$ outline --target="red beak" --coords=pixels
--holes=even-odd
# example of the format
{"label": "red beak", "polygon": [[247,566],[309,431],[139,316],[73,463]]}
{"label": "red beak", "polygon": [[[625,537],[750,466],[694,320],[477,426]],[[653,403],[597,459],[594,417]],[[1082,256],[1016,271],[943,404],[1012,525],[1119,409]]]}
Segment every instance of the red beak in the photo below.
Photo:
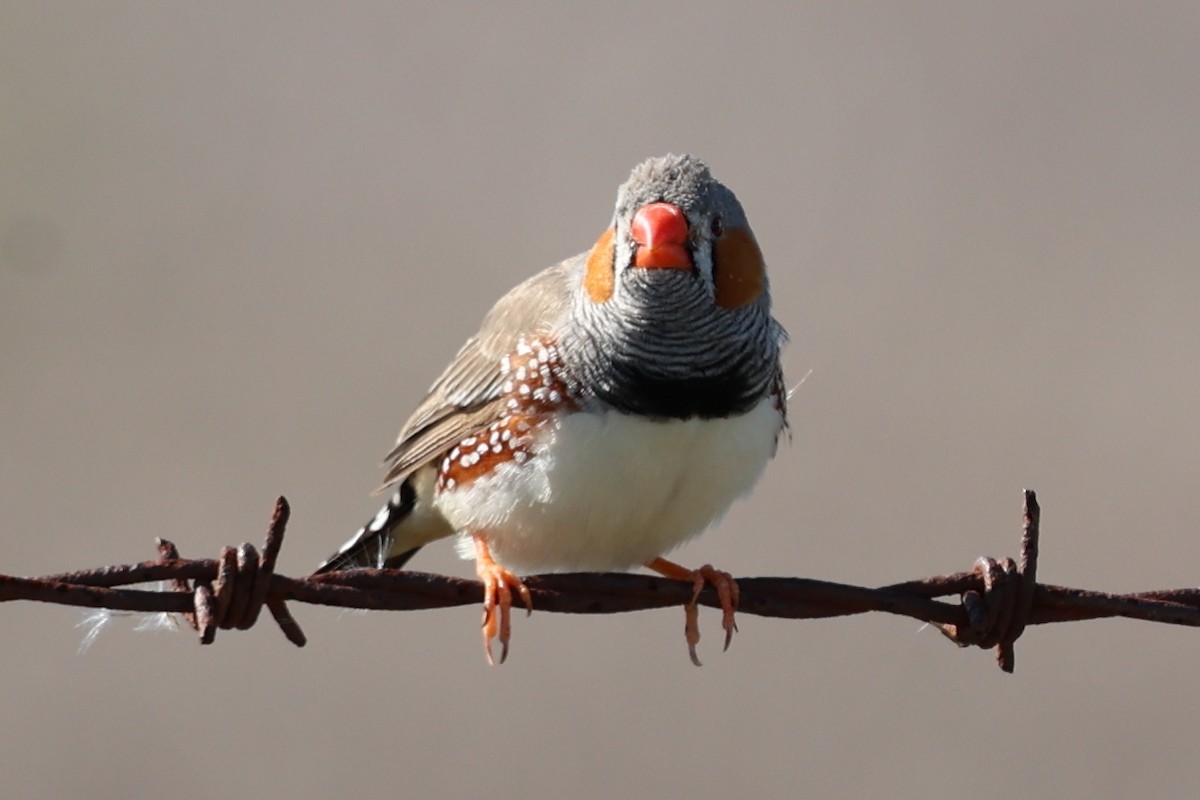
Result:
{"label": "red beak", "polygon": [[632,238],[638,246],[634,258],[634,266],[646,268],[692,269],[694,265],[689,251],[686,246],[688,235],[688,225],[686,217],[678,207],[670,203],[658,202],[649,204],[638,210],[633,219],[631,229]]}

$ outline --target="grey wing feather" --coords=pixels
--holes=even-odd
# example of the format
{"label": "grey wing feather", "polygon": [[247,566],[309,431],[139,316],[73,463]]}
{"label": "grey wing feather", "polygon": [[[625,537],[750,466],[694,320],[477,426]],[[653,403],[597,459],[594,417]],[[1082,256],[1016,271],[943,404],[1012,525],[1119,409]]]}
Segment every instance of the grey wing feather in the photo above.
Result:
{"label": "grey wing feather", "polygon": [[514,350],[520,335],[549,332],[565,311],[569,300],[568,271],[586,256],[580,255],[545,270],[514,288],[497,303],[485,318],[479,332],[466,342],[400,431],[396,445],[385,459],[388,469],[381,491],[404,478],[420,466],[442,455],[464,438],[482,430],[501,416],[503,406],[501,360]]}

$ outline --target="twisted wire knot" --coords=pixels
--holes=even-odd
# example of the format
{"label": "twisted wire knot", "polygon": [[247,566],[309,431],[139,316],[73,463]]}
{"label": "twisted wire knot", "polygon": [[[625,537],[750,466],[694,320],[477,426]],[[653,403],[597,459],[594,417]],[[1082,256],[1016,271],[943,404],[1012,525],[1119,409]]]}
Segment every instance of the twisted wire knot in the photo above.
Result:
{"label": "twisted wire knot", "polygon": [[[277,502],[261,555],[253,545],[245,543],[236,548],[227,546],[223,548],[218,559],[215,581],[196,579],[192,588],[187,580],[177,579],[172,582],[176,591],[193,593],[193,612],[183,614],[190,626],[198,631],[202,645],[213,643],[217,629],[248,629],[254,625],[265,604],[288,639],[298,646],[306,644],[306,637],[290,614],[283,599],[270,596],[269,592],[290,509],[285,499],[280,497]],[[158,543],[160,558],[166,561],[180,558],[178,551],[172,542],[159,538]]]}
{"label": "twisted wire knot", "polygon": [[1029,621],[1035,595],[1040,512],[1033,490],[1024,490],[1025,501],[1020,564],[1009,558],[998,560],[988,557],[977,558],[971,573],[979,580],[980,588],[967,590],[960,596],[967,618],[967,625],[943,624],[938,626],[944,635],[961,647],[996,648],[998,666],[1011,674],[1015,666],[1014,643],[1024,631]]}

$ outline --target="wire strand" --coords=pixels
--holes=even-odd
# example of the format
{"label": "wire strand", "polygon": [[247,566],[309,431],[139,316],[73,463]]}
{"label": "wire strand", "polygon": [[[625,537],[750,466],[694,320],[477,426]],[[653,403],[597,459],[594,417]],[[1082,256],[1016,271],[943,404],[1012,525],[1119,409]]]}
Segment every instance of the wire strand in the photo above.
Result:
{"label": "wire strand", "polygon": [[[288,601],[359,609],[420,610],[482,603],[484,590],[478,581],[414,571],[358,569],[294,578],[273,573],[291,510],[285,498],[278,498],[261,554],[250,544],[224,548],[218,559],[183,559],[170,541],[158,539],[158,560],[31,578],[0,575],[0,601],[24,600],[120,611],[180,613],[199,634],[202,644],[212,643],[217,629],[250,629],[264,605],[289,640],[302,647],[307,639],[287,608]],[[740,592],[739,613],[790,619],[814,619],[880,612],[909,617],[935,625],[957,645],[995,649],[999,666],[1008,673],[1014,669],[1013,644],[1029,625],[1115,617],[1200,627],[1200,588],[1115,594],[1036,583],[1040,511],[1034,491],[1025,489],[1020,560],[980,558],[970,571],[898,583],[875,588],[798,577],[753,577],[737,579]],[[621,613],[688,604],[693,596],[693,583],[648,575],[621,573],[569,573],[524,577],[538,611],[579,614]],[[716,591],[708,586],[696,598],[700,605],[721,608]],[[161,580],[173,589],[156,591],[122,587]]]}

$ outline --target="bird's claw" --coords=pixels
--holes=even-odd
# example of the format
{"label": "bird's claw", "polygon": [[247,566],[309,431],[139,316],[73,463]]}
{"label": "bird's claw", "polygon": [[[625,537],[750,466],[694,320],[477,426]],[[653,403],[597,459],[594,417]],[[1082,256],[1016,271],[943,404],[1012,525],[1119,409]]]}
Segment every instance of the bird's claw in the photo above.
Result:
{"label": "bird's claw", "polygon": [[[484,604],[481,630],[485,652],[489,665],[503,664],[507,657],[511,635],[511,624],[510,615],[513,589],[519,595],[528,615],[532,613],[532,598],[529,590],[516,574],[495,562],[481,539],[477,539],[477,574],[484,585]],[[492,647],[493,640],[499,640],[501,647],[499,662],[495,660]]]}
{"label": "bird's claw", "polygon": [[685,636],[691,661],[697,666],[701,666],[696,647],[700,640],[698,620],[698,599],[706,583],[712,585],[717,593],[723,613],[722,626],[725,632],[724,649],[728,649],[737,628],[735,614],[739,601],[739,590],[736,582],[729,573],[718,570],[707,564],[696,570],[687,569],[659,557],[646,566],[670,578],[689,580],[693,583],[693,593],[691,599],[685,606]]}

